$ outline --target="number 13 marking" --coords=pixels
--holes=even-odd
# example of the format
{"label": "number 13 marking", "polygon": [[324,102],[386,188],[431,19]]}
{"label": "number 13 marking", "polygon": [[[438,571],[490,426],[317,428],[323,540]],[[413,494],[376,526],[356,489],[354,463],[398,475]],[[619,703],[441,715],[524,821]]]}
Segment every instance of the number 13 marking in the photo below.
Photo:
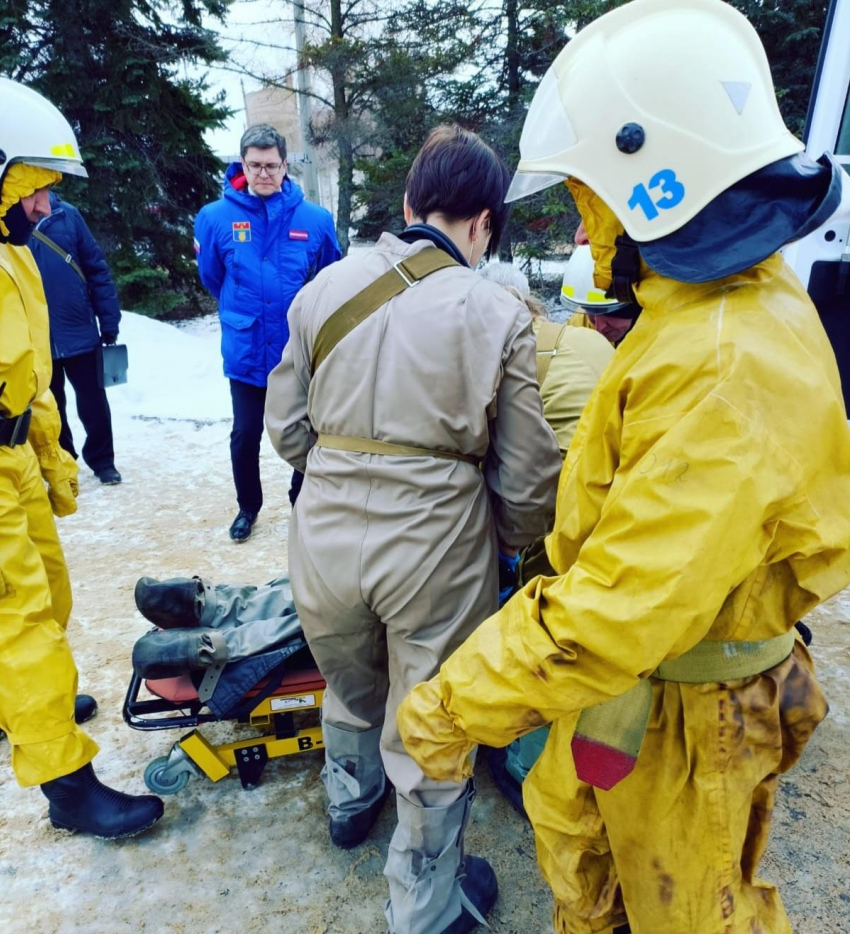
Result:
{"label": "number 13 marking", "polygon": [[681,204],[686,192],[685,186],[677,179],[675,172],[671,169],[667,168],[660,170],[653,175],[649,182],[648,189],[660,188],[661,196],[654,200],[645,186],[641,183],[634,186],[631,198],[628,203],[629,208],[633,210],[639,207],[644,213],[647,220],[653,220],[660,215],[658,209],[667,210]]}

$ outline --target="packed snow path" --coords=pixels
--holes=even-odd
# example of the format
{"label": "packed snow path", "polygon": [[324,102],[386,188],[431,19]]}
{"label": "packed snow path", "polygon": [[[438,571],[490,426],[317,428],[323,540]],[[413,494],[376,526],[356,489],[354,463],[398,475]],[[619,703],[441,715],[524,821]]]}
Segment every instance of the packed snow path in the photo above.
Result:
{"label": "packed snow path", "polygon": [[[184,791],[166,799],[166,815],[153,831],[134,840],[112,843],[54,832],[46,819],[47,802],[37,790],[19,790],[11,775],[7,742],[0,745],[0,929],[5,934],[84,934],[224,932],[307,934],[382,934],[385,884],[381,871],[394,819],[389,803],[370,841],[349,853],[331,848],[327,835],[319,755],[310,753],[270,762],[258,789],[246,793],[235,775],[216,784],[194,777]],[[222,377],[215,318],[178,328],[127,313],[120,338],[130,346],[130,383],[111,390],[117,464],[125,483],[105,489],[82,464],[78,514],[58,522],[74,585],[75,609],[69,631],[80,671],[80,688],[98,696],[100,715],[87,728],[103,748],[95,766],[106,781],[128,791],[144,792],[142,773],[150,760],[166,753],[181,732],[136,733],[122,723],[121,706],[129,678],[132,644],[147,628],[132,602],[136,578],[202,574],[213,580],[263,582],[287,567],[288,470],[264,441],[262,467],[266,503],[252,538],[242,546],[229,542],[226,529],[236,512],[229,463],[230,402],[227,381]],[[850,929],[850,661],[848,651],[850,596],[844,594],[814,616],[815,654],[832,709],[797,769],[782,783],[765,875],[780,884],[796,934],[839,934]],[[466,850],[491,859],[502,889],[490,923],[495,934],[551,933],[551,896],[537,873],[532,832],[500,797],[481,768]],[[204,730],[215,739],[230,737],[237,728],[225,723]],[[74,436],[82,444],[82,429],[73,417]]]}

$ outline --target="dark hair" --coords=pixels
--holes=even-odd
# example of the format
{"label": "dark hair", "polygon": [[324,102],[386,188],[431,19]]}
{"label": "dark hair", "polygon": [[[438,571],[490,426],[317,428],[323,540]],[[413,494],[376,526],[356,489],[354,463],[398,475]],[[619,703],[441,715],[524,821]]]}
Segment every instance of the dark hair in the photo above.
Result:
{"label": "dark hair", "polygon": [[485,209],[491,211],[490,224],[491,238],[485,255],[489,257],[497,249],[510,208],[504,201],[510,182],[510,174],[502,158],[475,133],[454,124],[438,126],[432,130],[416,157],[407,176],[405,189],[408,204],[415,215],[425,221],[431,213],[438,212],[452,220],[464,220],[475,216]]}
{"label": "dark hair", "polygon": [[240,141],[240,154],[243,159],[249,146],[261,149],[277,148],[282,161],[286,161],[287,153],[285,139],[274,127],[268,124],[257,124],[247,128]]}

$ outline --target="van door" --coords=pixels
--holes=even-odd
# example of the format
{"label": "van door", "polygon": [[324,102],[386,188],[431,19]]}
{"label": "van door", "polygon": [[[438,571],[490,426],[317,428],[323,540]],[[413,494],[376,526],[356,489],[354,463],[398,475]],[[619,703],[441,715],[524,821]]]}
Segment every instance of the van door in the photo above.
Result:
{"label": "van door", "polygon": [[[836,354],[841,374],[846,406],[850,409],[850,213],[843,213],[804,239],[787,247],[783,254],[807,289],[818,310]],[[825,151],[833,154],[850,174],[850,0],[832,0],[828,14],[808,112],[804,140],[808,155],[817,160]]]}

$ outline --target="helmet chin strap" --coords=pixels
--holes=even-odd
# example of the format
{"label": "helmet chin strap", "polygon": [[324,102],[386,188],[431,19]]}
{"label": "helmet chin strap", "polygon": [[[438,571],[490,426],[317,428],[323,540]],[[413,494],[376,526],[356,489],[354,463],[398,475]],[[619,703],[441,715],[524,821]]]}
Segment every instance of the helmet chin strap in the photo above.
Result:
{"label": "helmet chin strap", "polygon": [[611,266],[612,272],[612,283],[608,293],[618,301],[630,304],[638,304],[635,296],[633,287],[640,279],[640,254],[638,245],[627,233],[623,233],[615,240],[616,252]]}

